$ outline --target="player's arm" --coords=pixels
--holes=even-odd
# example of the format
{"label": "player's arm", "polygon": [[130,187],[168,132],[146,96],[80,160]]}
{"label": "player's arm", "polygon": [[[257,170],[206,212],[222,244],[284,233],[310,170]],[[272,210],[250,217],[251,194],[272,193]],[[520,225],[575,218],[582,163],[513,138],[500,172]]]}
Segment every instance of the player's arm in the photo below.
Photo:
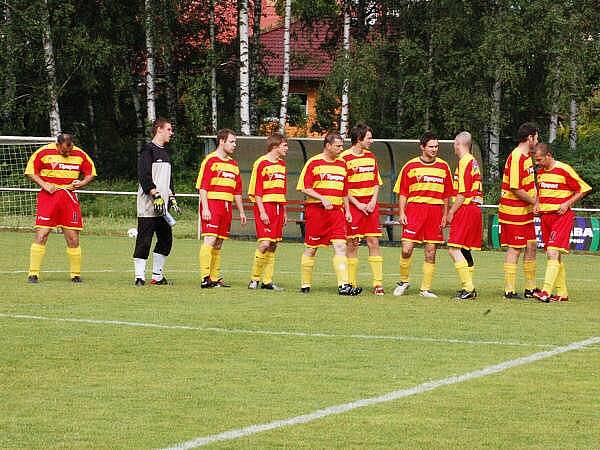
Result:
{"label": "player's arm", "polygon": [[91,174],[87,174],[89,175],[85,175],[83,179],[79,180],[80,179],[73,180],[72,185],[73,189],[79,189],[85,186],[91,182],[95,177],[95,175]]}
{"label": "player's arm", "polygon": [[200,188],[199,191],[199,197],[201,205],[201,214],[202,220],[207,221],[207,222],[211,220],[211,213],[209,209],[208,204],[207,190]]}
{"label": "player's arm", "polygon": [[367,205],[367,212],[371,214],[374,210],[377,204],[378,196],[380,187],[377,183],[373,188],[373,194],[371,199]]}
{"label": "player's arm", "polygon": [[269,216],[268,216],[264,207],[264,204],[262,200],[262,196],[256,195],[255,200],[257,207],[259,211],[260,220],[266,225],[270,224]]}
{"label": "player's arm", "polygon": [[323,196],[311,188],[306,188],[306,187],[302,189],[301,188],[301,192],[307,196],[314,198],[320,201],[323,205],[325,209],[332,209],[333,207],[330,201],[324,196]]}
{"label": "player's arm", "polygon": [[35,183],[42,189],[51,194],[55,192],[56,191],[56,187],[54,184],[44,181],[38,174],[34,173],[32,174],[27,174],[28,178],[32,180]]}
{"label": "player's arm", "polygon": [[343,198],[343,202],[345,214],[346,221],[348,222],[352,222],[352,216],[350,210],[350,205],[349,207],[350,202],[349,200],[349,196],[344,196]]}
{"label": "player's arm", "polygon": [[149,195],[154,196],[158,191],[154,182],[152,178],[152,155],[150,151],[145,151],[143,149],[138,159],[138,180],[142,189],[145,194]]}
{"label": "player's arm", "polygon": [[455,200],[449,210],[446,218],[446,222],[449,226],[451,223],[456,212],[463,204],[465,200],[465,198],[463,194],[462,193],[458,193],[455,198]]}
{"label": "player's arm", "polygon": [[247,221],[247,217],[246,217],[243,205],[242,195],[240,194],[235,194],[234,196],[234,200],[240,216],[240,221],[241,225],[246,225]]}
{"label": "player's arm", "polygon": [[443,228],[446,226],[449,206],[449,197],[447,197],[443,199],[443,212],[440,227]]}
{"label": "player's arm", "polygon": [[532,205],[535,205],[537,200],[536,197],[531,197],[527,192],[522,189],[515,189],[511,188],[510,190],[516,197],[525,202]]}
{"label": "player's arm", "polygon": [[587,191],[583,192],[578,192],[574,194],[571,198],[562,203],[557,211],[559,215],[561,215],[565,213],[571,208],[573,204],[580,200],[587,195],[590,191]]}
{"label": "player's arm", "polygon": [[407,201],[407,197],[405,195],[401,194],[399,196],[399,220],[402,225],[406,225],[407,223],[407,219],[405,210],[406,210]]}

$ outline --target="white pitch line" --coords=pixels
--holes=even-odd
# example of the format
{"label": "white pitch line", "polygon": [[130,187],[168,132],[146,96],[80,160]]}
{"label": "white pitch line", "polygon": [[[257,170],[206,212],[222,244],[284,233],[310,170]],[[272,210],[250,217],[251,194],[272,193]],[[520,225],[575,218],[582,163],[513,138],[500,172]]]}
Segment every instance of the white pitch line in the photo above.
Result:
{"label": "white pitch line", "polygon": [[516,359],[510,360],[478,370],[445,378],[423,383],[407,389],[393,391],[380,396],[362,399],[348,403],[335,405],[306,414],[286,419],[278,420],[268,423],[252,425],[244,428],[234,429],[220,433],[197,438],[168,447],[162,450],[183,450],[196,448],[217,442],[228,441],[279,428],[312,422],[330,416],[344,413],[356,409],[388,402],[434,390],[441,387],[464,382],[502,372],[515,367],[528,364],[568,352],[581,349],[594,344],[600,343],[600,337],[593,337],[588,339]]}
{"label": "white pitch line", "polygon": [[490,340],[486,341],[410,336],[376,335],[352,334],[336,334],[316,332],[303,332],[268,330],[234,329],[215,327],[203,327],[184,325],[173,325],[126,321],[77,318],[56,318],[44,316],[17,314],[0,313],[0,317],[6,318],[58,322],[121,326],[174,330],[186,330],[217,333],[277,336],[285,336],[309,338],[370,340],[405,341],[425,342],[447,344],[484,345],[533,347],[555,347],[554,344],[534,344],[511,341],[496,341]]}

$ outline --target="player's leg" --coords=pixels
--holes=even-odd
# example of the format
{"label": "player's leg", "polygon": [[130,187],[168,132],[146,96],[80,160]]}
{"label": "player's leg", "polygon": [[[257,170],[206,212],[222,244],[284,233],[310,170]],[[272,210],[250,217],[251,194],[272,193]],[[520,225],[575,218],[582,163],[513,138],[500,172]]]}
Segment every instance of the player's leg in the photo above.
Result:
{"label": "player's leg", "polygon": [[259,285],[259,282],[263,276],[264,270],[267,263],[267,257],[266,253],[270,246],[271,241],[267,239],[262,239],[258,241],[258,244],[254,254],[254,259],[252,269],[251,279],[248,285],[248,289],[257,289]]}
{"label": "player's leg", "polygon": [[169,284],[164,276],[164,264],[172,249],[173,238],[171,226],[162,217],[157,219],[156,228],[155,228],[157,239],[153,254],[152,285],[164,285]]}
{"label": "player's leg", "polygon": [[393,293],[394,296],[399,296],[403,295],[410,285],[409,283],[410,275],[410,269],[412,261],[412,257],[415,243],[409,240],[401,240],[401,255],[399,264],[400,280],[397,285]]}
{"label": "player's leg", "polygon": [[524,253],[523,264],[524,280],[525,278],[524,295],[525,298],[533,298],[534,293],[537,291],[536,272],[537,266],[536,262],[537,242],[535,239],[528,239]]}
{"label": "player's leg", "polygon": [[217,235],[204,235],[202,244],[199,251],[199,260],[201,283],[201,288],[209,288],[213,287],[210,276],[212,261],[213,247],[215,246],[217,239]]}
{"label": "player's leg", "polygon": [[81,264],[82,256],[79,238],[80,231],[78,230],[63,228],[63,233],[66,243],[66,252],[68,257],[70,269],[70,279],[75,283],[79,283],[82,281],[81,276]]}
{"label": "player's leg", "polygon": [[53,228],[36,228],[33,242],[30,247],[30,259],[28,277],[28,282],[33,283],[37,283],[39,279],[41,267],[46,251],[46,245],[49,235]]}
{"label": "player's leg", "polygon": [[516,292],[516,277],[518,261],[522,250],[521,248],[509,246],[506,251],[504,263],[504,295],[506,299],[519,298],[519,296]]}
{"label": "player's leg", "polygon": [[383,258],[381,255],[379,236],[367,236],[366,241],[369,252],[368,260],[372,273],[372,281],[373,293],[376,295],[384,295],[383,280]]}
{"label": "player's leg", "polygon": [[230,287],[229,285],[225,284],[223,279],[221,276],[221,251],[224,240],[224,237],[220,236],[215,240],[212,250],[212,253],[209,276],[215,286],[220,287]]}
{"label": "player's leg", "polygon": [[275,264],[275,257],[277,246],[277,241],[271,241],[270,244],[265,253],[266,262],[264,268],[262,279],[261,289],[273,290],[276,291],[281,291],[284,289],[277,285],[273,281],[274,270]]}
{"label": "player's leg", "polygon": [[145,274],[146,264],[150,251],[152,238],[154,233],[156,219],[163,220],[162,218],[148,217],[140,217],[138,220],[136,242],[133,256],[134,262],[134,267],[135,279],[134,284],[137,286],[143,286],[145,283]]}
{"label": "player's leg", "polygon": [[360,241],[360,237],[352,237],[347,239],[346,248],[346,253],[348,268],[348,283],[354,285],[352,286],[357,286],[358,256],[358,252]]}
{"label": "player's leg", "polygon": [[303,293],[307,293],[310,292],[312,281],[313,270],[314,268],[317,251],[316,247],[305,246],[301,259],[301,287],[300,291]]}
{"label": "player's leg", "polygon": [[438,296],[431,292],[431,286],[435,270],[436,244],[434,243],[426,242],[424,248],[424,260],[422,270],[422,279],[420,289],[420,295],[426,297],[431,298],[435,298]]}

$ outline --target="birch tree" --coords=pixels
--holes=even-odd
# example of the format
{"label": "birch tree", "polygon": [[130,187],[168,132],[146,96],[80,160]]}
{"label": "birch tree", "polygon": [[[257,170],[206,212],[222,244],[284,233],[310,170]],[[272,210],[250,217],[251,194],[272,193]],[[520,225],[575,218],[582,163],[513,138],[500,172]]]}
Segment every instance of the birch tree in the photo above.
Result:
{"label": "birch tree", "polygon": [[285,128],[287,117],[287,106],[289,91],[290,67],[290,37],[291,15],[291,0],[285,0],[284,31],[284,44],[283,67],[283,74],[281,96],[281,104],[279,118],[279,132],[283,134],[285,133]]}
{"label": "birch tree", "polygon": [[261,30],[262,0],[253,0],[253,18],[252,37],[250,49],[250,87],[249,92],[250,104],[249,108],[250,112],[250,125],[251,133],[255,134],[259,127],[258,118],[257,103],[259,67],[259,63],[261,56],[261,46],[260,42]]}
{"label": "birch tree", "polygon": [[239,0],[239,33],[240,47],[239,51],[240,65],[240,89],[239,93],[240,101],[240,130],[243,135],[250,135],[249,99],[249,60],[248,37],[248,0]]}
{"label": "birch tree", "polygon": [[212,132],[216,134],[218,129],[217,107],[218,109],[217,97],[216,63],[215,34],[215,0],[210,0],[209,26],[210,44],[210,54],[211,76],[211,118]]}
{"label": "birch tree", "polygon": [[61,130],[61,123],[58,99],[56,72],[56,67],[52,40],[48,5],[48,1],[44,0],[44,10],[42,11],[43,21],[43,32],[42,37],[44,53],[45,66],[48,80],[47,83],[49,99],[50,103],[49,120],[50,131],[52,135],[57,135]]}
{"label": "birch tree", "polygon": [[[343,55],[346,67],[349,63],[350,39],[350,0],[343,0],[343,12],[344,16],[343,27]],[[349,113],[349,87],[350,81],[348,77],[343,80],[342,93],[341,116],[340,121],[340,133],[344,138],[348,129]],[[345,73],[349,73],[348,66]]]}
{"label": "birch tree", "polygon": [[152,0],[145,0],[145,30],[146,52],[146,87],[147,109],[147,121],[151,124],[156,120],[155,96],[155,83],[154,49],[152,33],[153,29],[152,6]]}
{"label": "birch tree", "polygon": [[577,121],[578,107],[576,99],[572,98],[570,102],[569,109],[569,121],[570,125],[569,132],[569,147],[571,151],[575,151],[577,147]]}

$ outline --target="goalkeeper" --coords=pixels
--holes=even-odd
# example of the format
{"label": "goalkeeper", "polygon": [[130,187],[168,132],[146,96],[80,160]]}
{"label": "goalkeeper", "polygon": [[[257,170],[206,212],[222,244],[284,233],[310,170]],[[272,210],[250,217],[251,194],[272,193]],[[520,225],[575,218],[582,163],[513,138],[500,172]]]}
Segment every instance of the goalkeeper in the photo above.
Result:
{"label": "goalkeeper", "polygon": [[153,234],[156,233],[157,240],[153,252],[152,285],[164,285],[169,284],[163,273],[164,264],[171,250],[173,240],[171,227],[165,216],[169,207],[179,214],[180,210],[177,204],[172,181],[170,154],[166,147],[173,134],[172,125],[167,119],[157,118],[153,125],[153,137],[152,141],[144,145],[138,157],[138,176],[139,184],[137,196],[137,202],[138,230],[134,253],[135,286],[143,286],[145,282],[146,263],[149,255]]}

